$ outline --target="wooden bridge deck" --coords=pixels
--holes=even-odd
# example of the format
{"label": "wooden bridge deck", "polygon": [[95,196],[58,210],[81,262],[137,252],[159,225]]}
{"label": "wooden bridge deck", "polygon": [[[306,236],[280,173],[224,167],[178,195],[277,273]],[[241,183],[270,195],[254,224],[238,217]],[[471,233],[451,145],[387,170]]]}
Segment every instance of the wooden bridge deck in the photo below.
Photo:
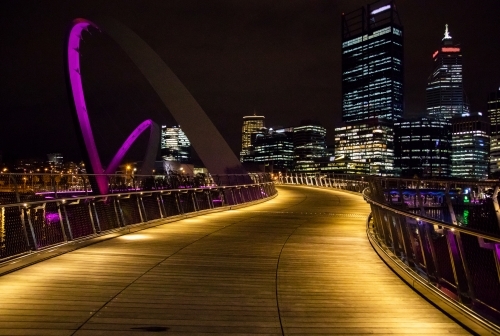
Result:
{"label": "wooden bridge deck", "polygon": [[365,232],[365,222],[370,208],[360,197],[340,192],[301,187],[281,186],[278,197],[265,203],[238,210],[216,213],[170,223],[89,246],[48,260],[0,277],[0,335],[149,335],[153,333],[169,335],[239,335],[342,334],[468,334],[464,330],[409,288],[380,260],[369,244]]}

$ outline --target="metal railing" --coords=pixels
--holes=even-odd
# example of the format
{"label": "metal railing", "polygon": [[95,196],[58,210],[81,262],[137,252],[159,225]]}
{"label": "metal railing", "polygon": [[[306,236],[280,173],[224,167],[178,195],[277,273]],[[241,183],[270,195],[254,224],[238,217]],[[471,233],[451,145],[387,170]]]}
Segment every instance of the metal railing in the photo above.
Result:
{"label": "metal railing", "polygon": [[[0,204],[17,203],[49,198],[67,198],[73,196],[87,196],[92,195],[92,182],[98,174],[74,174],[6,173],[0,172]],[[169,174],[161,175],[138,175],[133,173],[105,175],[108,182],[108,189],[110,194],[138,191],[150,191],[221,186],[237,185],[267,182],[271,181],[269,174],[254,174],[208,175],[201,174],[191,175],[175,172],[169,172]]]}
{"label": "metal railing", "polygon": [[[426,189],[421,189],[416,185],[410,199],[416,198],[415,206],[411,208],[405,203],[403,183],[410,181],[400,179],[398,195],[393,197],[394,191],[383,179],[373,178],[368,181],[370,185],[363,193],[365,200],[370,204],[372,212],[372,224],[368,228],[368,233],[378,245],[387,250],[435,290],[445,295],[459,306],[497,324],[500,319],[500,236],[498,232],[498,223],[494,203],[498,204],[498,185],[492,182],[474,183],[467,181],[417,181],[426,185]],[[469,211],[474,215],[469,217],[466,224],[453,218],[459,217],[456,211]],[[492,193],[486,192],[482,193],[476,192],[484,188],[492,189]],[[443,198],[437,200],[435,205],[428,201],[433,197]],[[463,202],[465,195],[470,195],[467,203]],[[399,182],[395,179],[390,179],[391,184]],[[451,192],[451,184],[456,192]],[[395,202],[395,198],[404,202]],[[468,189],[467,193],[459,192]],[[441,218],[436,220],[438,213]]]}
{"label": "metal railing", "polygon": [[267,181],[251,182],[229,186],[208,185],[193,188],[187,187],[173,189],[137,190],[105,195],[71,196],[64,198],[53,198],[44,194],[30,194],[31,198],[20,199],[23,194],[18,194],[18,201],[0,204],[0,263],[14,257],[76,240],[89,238],[133,225],[169,217],[241,204],[268,198],[276,194],[274,183]]}
{"label": "metal railing", "polygon": [[498,181],[468,181],[403,179],[367,176],[280,176],[279,183],[309,185],[335,188],[357,192],[362,191],[363,198],[371,205],[371,218],[367,230],[369,238],[383,249],[389,251],[392,259],[398,260],[405,269],[462,310],[474,320],[479,321],[488,332],[499,333],[500,309],[500,217],[498,195],[500,185]]}
{"label": "metal railing", "polygon": [[365,180],[366,176],[356,175],[323,175],[289,174],[287,175],[279,175],[276,181],[280,184],[305,185],[314,186],[334,188],[353,192],[360,193],[369,185]]}

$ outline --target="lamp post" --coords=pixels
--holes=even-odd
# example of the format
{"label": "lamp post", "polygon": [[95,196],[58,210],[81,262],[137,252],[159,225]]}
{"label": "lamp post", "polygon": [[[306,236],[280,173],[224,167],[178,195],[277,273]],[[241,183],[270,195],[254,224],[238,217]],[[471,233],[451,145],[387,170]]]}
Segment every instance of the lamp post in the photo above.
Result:
{"label": "lamp post", "polygon": [[131,169],[130,165],[128,165],[126,166],[125,181],[125,185],[128,186],[130,182],[129,181],[129,170]]}
{"label": "lamp post", "polygon": [[132,179],[133,185],[133,189],[136,190],[135,172],[137,171],[137,168],[134,167],[132,173]]}

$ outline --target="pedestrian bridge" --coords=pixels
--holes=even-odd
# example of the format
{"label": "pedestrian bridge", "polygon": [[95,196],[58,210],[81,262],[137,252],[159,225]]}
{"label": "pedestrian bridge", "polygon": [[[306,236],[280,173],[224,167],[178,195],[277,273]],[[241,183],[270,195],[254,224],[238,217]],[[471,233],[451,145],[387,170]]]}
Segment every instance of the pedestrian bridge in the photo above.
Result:
{"label": "pedestrian bridge", "polygon": [[[154,226],[111,238],[82,242],[85,246],[4,275],[0,277],[0,335],[145,335],[154,332],[167,335],[195,335],[386,334],[468,334],[468,332],[424,299],[393,273],[374,251],[366,236],[366,222],[371,209],[361,196],[345,192],[312,187],[278,186],[279,196],[260,204],[173,221],[166,219],[155,221]],[[45,253],[58,253],[51,250],[37,254],[40,260]]]}

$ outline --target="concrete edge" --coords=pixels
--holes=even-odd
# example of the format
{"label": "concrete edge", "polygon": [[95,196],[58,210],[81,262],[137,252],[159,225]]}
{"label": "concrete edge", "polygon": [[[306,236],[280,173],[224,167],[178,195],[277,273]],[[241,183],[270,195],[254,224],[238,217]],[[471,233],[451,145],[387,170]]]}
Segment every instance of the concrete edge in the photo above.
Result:
{"label": "concrete edge", "polygon": [[391,251],[379,244],[377,240],[370,231],[367,224],[367,237],[374,250],[385,263],[391,269],[405,282],[411,287],[435,305],[453,319],[470,331],[479,335],[500,335],[500,326],[494,324],[467,307],[456,302],[450,298],[420,277],[418,274],[405,264],[396,256]]}
{"label": "concrete edge", "polygon": [[64,243],[53,245],[38,251],[27,252],[4,262],[0,264],[0,276],[14,272],[21,269],[52,258],[92,245],[121,236],[132,233],[178,221],[189,218],[196,217],[208,214],[226,211],[243,208],[265,202],[273,199],[278,196],[278,192],[267,198],[236,205],[230,205],[214,209],[210,209],[159,219],[152,220],[144,223],[139,223],[116,229],[105,232],[96,236],[91,236]]}

